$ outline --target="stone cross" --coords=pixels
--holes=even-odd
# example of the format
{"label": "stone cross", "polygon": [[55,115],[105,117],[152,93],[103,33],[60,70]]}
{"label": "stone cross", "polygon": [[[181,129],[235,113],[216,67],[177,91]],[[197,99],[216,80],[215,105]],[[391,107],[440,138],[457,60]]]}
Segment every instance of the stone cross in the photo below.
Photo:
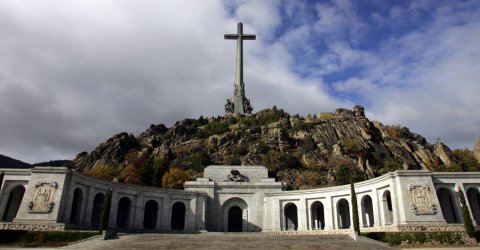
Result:
{"label": "stone cross", "polygon": [[234,93],[233,98],[227,99],[227,103],[225,106],[225,110],[227,114],[235,113],[236,114],[250,114],[253,109],[250,104],[250,102],[245,96],[244,84],[243,79],[243,40],[255,40],[257,36],[249,34],[243,34],[243,24],[239,21],[237,28],[237,34],[225,34],[224,39],[237,40],[236,59],[236,71],[234,87]]}

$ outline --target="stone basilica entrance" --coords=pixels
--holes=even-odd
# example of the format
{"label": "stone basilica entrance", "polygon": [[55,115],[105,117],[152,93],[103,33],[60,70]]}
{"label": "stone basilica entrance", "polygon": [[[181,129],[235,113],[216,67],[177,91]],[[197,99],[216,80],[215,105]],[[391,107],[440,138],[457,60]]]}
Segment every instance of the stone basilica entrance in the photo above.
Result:
{"label": "stone basilica entrance", "polygon": [[223,209],[223,231],[230,232],[245,232],[249,231],[248,222],[248,207],[245,201],[239,198],[233,198],[224,203]]}

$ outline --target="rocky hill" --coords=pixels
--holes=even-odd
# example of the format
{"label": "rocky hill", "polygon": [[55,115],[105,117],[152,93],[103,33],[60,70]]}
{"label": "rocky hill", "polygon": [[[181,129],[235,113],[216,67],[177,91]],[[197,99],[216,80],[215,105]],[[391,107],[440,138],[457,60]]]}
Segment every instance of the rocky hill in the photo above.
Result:
{"label": "rocky hill", "polygon": [[365,117],[363,107],[356,105],[353,110],[338,109],[333,113],[322,113],[312,116],[302,117],[298,115],[292,116],[280,109],[274,108],[264,110],[250,116],[229,116],[210,118],[186,119],[169,128],[162,124],[154,125],[138,136],[125,133],[118,134],[101,144],[93,151],[80,153],[73,161],[74,167],[93,176],[146,185],[161,186],[161,178],[167,169],[174,166],[182,168],[193,177],[201,175],[204,167],[211,164],[254,165],[262,165],[268,168],[269,175],[287,183],[289,189],[300,189],[345,183],[348,175],[352,172],[357,180],[368,179],[396,169],[414,169],[441,170],[452,164],[455,159],[450,149],[442,143],[430,144],[420,135],[410,132],[408,128],[397,126],[386,126]]}

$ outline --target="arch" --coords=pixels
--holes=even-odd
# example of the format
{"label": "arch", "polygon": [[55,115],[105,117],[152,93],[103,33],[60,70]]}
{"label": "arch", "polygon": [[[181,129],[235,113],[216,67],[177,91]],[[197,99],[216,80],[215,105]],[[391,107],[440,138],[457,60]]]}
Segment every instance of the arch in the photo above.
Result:
{"label": "arch", "polygon": [[80,223],[81,212],[82,208],[83,200],[83,190],[82,192],[81,188],[76,188],[74,191],[74,193],[72,201],[72,205],[70,215],[70,224],[77,225],[81,224]]}
{"label": "arch", "polygon": [[474,218],[476,225],[480,225],[480,194],[477,188],[469,188],[467,192],[468,201],[470,208],[470,210]]}
{"label": "arch", "polygon": [[158,203],[154,200],[150,200],[146,202],[145,207],[144,214],[144,218],[143,225],[144,229],[155,229],[156,227],[157,221],[158,207]]}
{"label": "arch", "polygon": [[248,206],[246,202],[240,198],[236,197],[230,199],[226,201],[222,207],[223,223],[223,231],[225,232],[229,231],[234,232],[244,232],[249,231],[248,218]]}
{"label": "arch", "polygon": [[350,215],[350,210],[348,201],[344,198],[341,198],[337,203],[337,204],[338,224],[340,229],[346,229],[350,228],[351,224]]}
{"label": "arch", "polygon": [[320,202],[320,201],[316,201],[312,203],[311,208],[311,228],[314,229],[319,230],[323,230],[325,226],[324,209],[323,203]]}
{"label": "arch", "polygon": [[94,228],[99,228],[101,219],[102,207],[105,200],[105,196],[103,193],[99,193],[95,195],[93,203],[91,219],[91,226]]}
{"label": "arch", "polygon": [[171,220],[171,230],[184,230],[185,222],[185,217],[186,207],[184,203],[179,201],[180,202],[175,202],[172,207]]}
{"label": "arch", "polygon": [[391,194],[389,190],[385,190],[382,196],[383,217],[384,226],[385,225],[391,225],[393,222],[393,208],[391,198]]}
{"label": "arch", "polygon": [[131,200],[127,197],[124,197],[119,200],[117,214],[117,218],[116,222],[118,230],[119,229],[127,229],[129,228]]}
{"label": "arch", "polygon": [[446,222],[449,223],[460,223],[460,217],[458,214],[456,207],[456,203],[450,190],[442,187],[437,190],[437,195],[442,211],[443,216]]}
{"label": "arch", "polygon": [[364,195],[362,198],[361,202],[362,212],[362,223],[364,227],[373,227],[374,225],[373,205],[373,203],[371,197],[368,195]]}
{"label": "arch", "polygon": [[22,185],[18,185],[11,190],[9,195],[8,198],[7,204],[4,211],[2,218],[3,221],[8,222],[12,222],[14,218],[15,218],[20,207],[21,202],[25,193],[25,187]]}
{"label": "arch", "polygon": [[296,231],[298,228],[298,218],[297,207],[296,205],[292,203],[287,203],[284,208],[285,224],[285,230]]}

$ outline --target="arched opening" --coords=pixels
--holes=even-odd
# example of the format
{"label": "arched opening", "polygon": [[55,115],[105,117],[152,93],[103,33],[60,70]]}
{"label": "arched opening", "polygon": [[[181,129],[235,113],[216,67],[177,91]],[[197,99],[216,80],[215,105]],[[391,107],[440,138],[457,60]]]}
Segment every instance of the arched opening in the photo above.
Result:
{"label": "arched opening", "polygon": [[386,190],[383,194],[382,198],[383,216],[384,225],[391,225],[393,222],[393,208],[391,199],[391,195],[389,190]]}
{"label": "arched opening", "polygon": [[3,221],[8,222],[12,222],[13,220],[16,216],[18,211],[25,192],[25,190],[24,186],[20,185],[12,189],[9,194],[7,204],[4,211],[2,218]]}
{"label": "arched opening", "polygon": [[288,203],[285,207],[284,211],[285,221],[285,230],[296,231],[298,228],[298,222],[297,207],[296,205],[292,203]]}
{"label": "arched opening", "polygon": [[241,208],[237,206],[233,206],[229,209],[228,214],[228,232],[242,232],[243,226],[243,217],[242,219],[243,212]]}
{"label": "arched opening", "polygon": [[99,228],[100,224],[102,210],[102,206],[104,202],[105,198],[105,195],[102,193],[97,193],[94,198],[92,210],[91,223],[92,227],[96,229]]}
{"label": "arched opening", "polygon": [[364,227],[373,227],[374,225],[373,206],[372,200],[370,196],[368,195],[364,195],[361,202],[362,210],[362,223]]}
{"label": "arched opening", "polygon": [[347,200],[345,199],[340,199],[337,204],[338,222],[339,228],[342,229],[346,229],[350,228],[351,224],[350,217],[350,213],[349,204]]}
{"label": "arched opening", "polygon": [[312,203],[311,208],[311,228],[315,230],[323,230],[325,226],[324,212],[324,208],[323,204],[319,201],[316,201]]}
{"label": "arched opening", "polygon": [[226,201],[222,206],[222,217],[223,215],[222,231],[227,232],[246,232],[250,230],[248,222],[248,206],[246,202],[242,199],[237,197],[235,197]]}
{"label": "arched opening", "polygon": [[145,204],[144,219],[143,223],[144,229],[155,229],[156,227],[158,210],[158,206],[157,202],[153,200],[150,200]]}
{"label": "arched opening", "polygon": [[130,214],[131,201],[128,197],[124,197],[122,198],[121,198],[118,204],[117,217],[116,223],[118,229],[127,229],[129,228]]}
{"label": "arched opening", "polygon": [[70,224],[77,225],[81,224],[80,223],[80,219],[82,207],[83,199],[83,193],[81,189],[80,188],[76,188],[74,191],[70,216]]}
{"label": "arched opening", "polygon": [[470,188],[467,192],[468,201],[470,206],[470,209],[472,213],[477,226],[480,225],[480,194],[476,188]]}
{"label": "arched opening", "polygon": [[185,205],[181,202],[177,202],[172,206],[171,225],[171,229],[174,230],[182,230],[184,229],[185,219],[185,213],[186,209]]}
{"label": "arched opening", "polygon": [[446,188],[439,188],[437,191],[437,195],[442,211],[443,216],[447,223],[459,223],[461,222],[457,212],[456,205],[455,201],[451,192]]}

